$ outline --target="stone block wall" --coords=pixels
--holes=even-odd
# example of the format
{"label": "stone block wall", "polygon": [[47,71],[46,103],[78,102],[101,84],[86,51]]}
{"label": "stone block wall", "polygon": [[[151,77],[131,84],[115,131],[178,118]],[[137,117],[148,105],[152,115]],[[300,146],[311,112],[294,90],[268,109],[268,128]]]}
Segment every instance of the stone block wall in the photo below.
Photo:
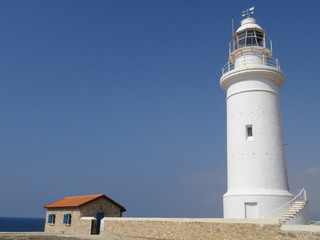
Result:
{"label": "stone block wall", "polygon": [[285,226],[281,226],[278,219],[189,219],[133,218],[104,218],[104,229],[99,234],[104,234],[119,235],[131,237],[140,237],[167,240],[252,240],[307,240],[320,240],[320,226],[311,230],[309,225],[299,229],[297,228],[286,229]]}
{"label": "stone block wall", "polygon": [[99,212],[104,212],[106,218],[107,217],[121,217],[122,215],[121,211],[119,207],[113,203],[103,198],[100,198],[88,204],[84,205],[80,207],[80,217],[96,217],[96,213]]}
{"label": "stone block wall", "polygon": [[[68,208],[50,209],[51,208],[47,209],[46,218],[45,228],[45,232],[56,233],[60,233],[73,234],[75,230],[73,229],[80,229],[81,225],[80,220],[80,215],[79,208]],[[63,221],[64,214],[71,214],[71,224],[64,224]],[[55,223],[53,224],[48,223],[48,215],[50,214],[55,214]]]}

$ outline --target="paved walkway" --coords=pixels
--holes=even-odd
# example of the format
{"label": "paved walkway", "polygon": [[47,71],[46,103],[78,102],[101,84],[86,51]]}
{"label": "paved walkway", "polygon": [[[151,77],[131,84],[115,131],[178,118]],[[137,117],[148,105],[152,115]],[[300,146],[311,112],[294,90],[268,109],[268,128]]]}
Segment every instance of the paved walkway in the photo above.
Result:
{"label": "paved walkway", "polygon": [[85,239],[90,240],[154,240],[156,239],[144,238],[138,238],[128,237],[117,235],[87,235],[89,236],[81,235],[77,235],[55,234],[51,234],[40,232],[32,232],[22,233],[24,232],[14,233],[0,232],[0,240],[65,240],[63,239],[70,240],[81,240]]}

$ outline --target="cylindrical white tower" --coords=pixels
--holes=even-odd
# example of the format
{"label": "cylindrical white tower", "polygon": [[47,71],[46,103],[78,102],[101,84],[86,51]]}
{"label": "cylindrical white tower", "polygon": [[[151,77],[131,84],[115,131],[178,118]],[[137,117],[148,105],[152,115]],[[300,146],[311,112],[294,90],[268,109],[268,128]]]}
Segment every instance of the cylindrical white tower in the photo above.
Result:
{"label": "cylindrical white tower", "polygon": [[229,63],[224,67],[220,83],[221,87],[227,94],[227,153],[228,189],[223,200],[225,218],[264,218],[269,213],[291,200],[293,196],[289,191],[287,176],[286,164],[279,103],[279,87],[284,83],[284,75],[279,66],[278,61],[272,58],[272,48],[266,37],[266,32],[257,24],[254,18],[249,17],[243,20],[239,29],[235,33],[230,48]]}

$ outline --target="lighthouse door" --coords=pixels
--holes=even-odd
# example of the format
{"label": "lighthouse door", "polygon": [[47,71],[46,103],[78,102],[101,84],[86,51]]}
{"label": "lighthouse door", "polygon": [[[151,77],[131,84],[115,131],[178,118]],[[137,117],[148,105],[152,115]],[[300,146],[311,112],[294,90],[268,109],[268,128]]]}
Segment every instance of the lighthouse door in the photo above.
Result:
{"label": "lighthouse door", "polygon": [[246,203],[245,204],[245,218],[258,218],[258,210],[257,203],[255,202],[248,202]]}

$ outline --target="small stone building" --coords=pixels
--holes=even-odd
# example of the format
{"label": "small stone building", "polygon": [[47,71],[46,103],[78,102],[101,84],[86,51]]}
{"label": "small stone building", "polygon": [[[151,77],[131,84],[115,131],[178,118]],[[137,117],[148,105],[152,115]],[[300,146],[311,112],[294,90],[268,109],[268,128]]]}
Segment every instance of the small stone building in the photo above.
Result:
{"label": "small stone building", "polygon": [[81,234],[100,234],[100,220],[106,217],[121,217],[122,213],[126,211],[125,207],[103,194],[99,194],[97,195],[91,195],[81,196],[67,197],[44,206],[47,210],[45,228],[45,232],[52,233]]}

